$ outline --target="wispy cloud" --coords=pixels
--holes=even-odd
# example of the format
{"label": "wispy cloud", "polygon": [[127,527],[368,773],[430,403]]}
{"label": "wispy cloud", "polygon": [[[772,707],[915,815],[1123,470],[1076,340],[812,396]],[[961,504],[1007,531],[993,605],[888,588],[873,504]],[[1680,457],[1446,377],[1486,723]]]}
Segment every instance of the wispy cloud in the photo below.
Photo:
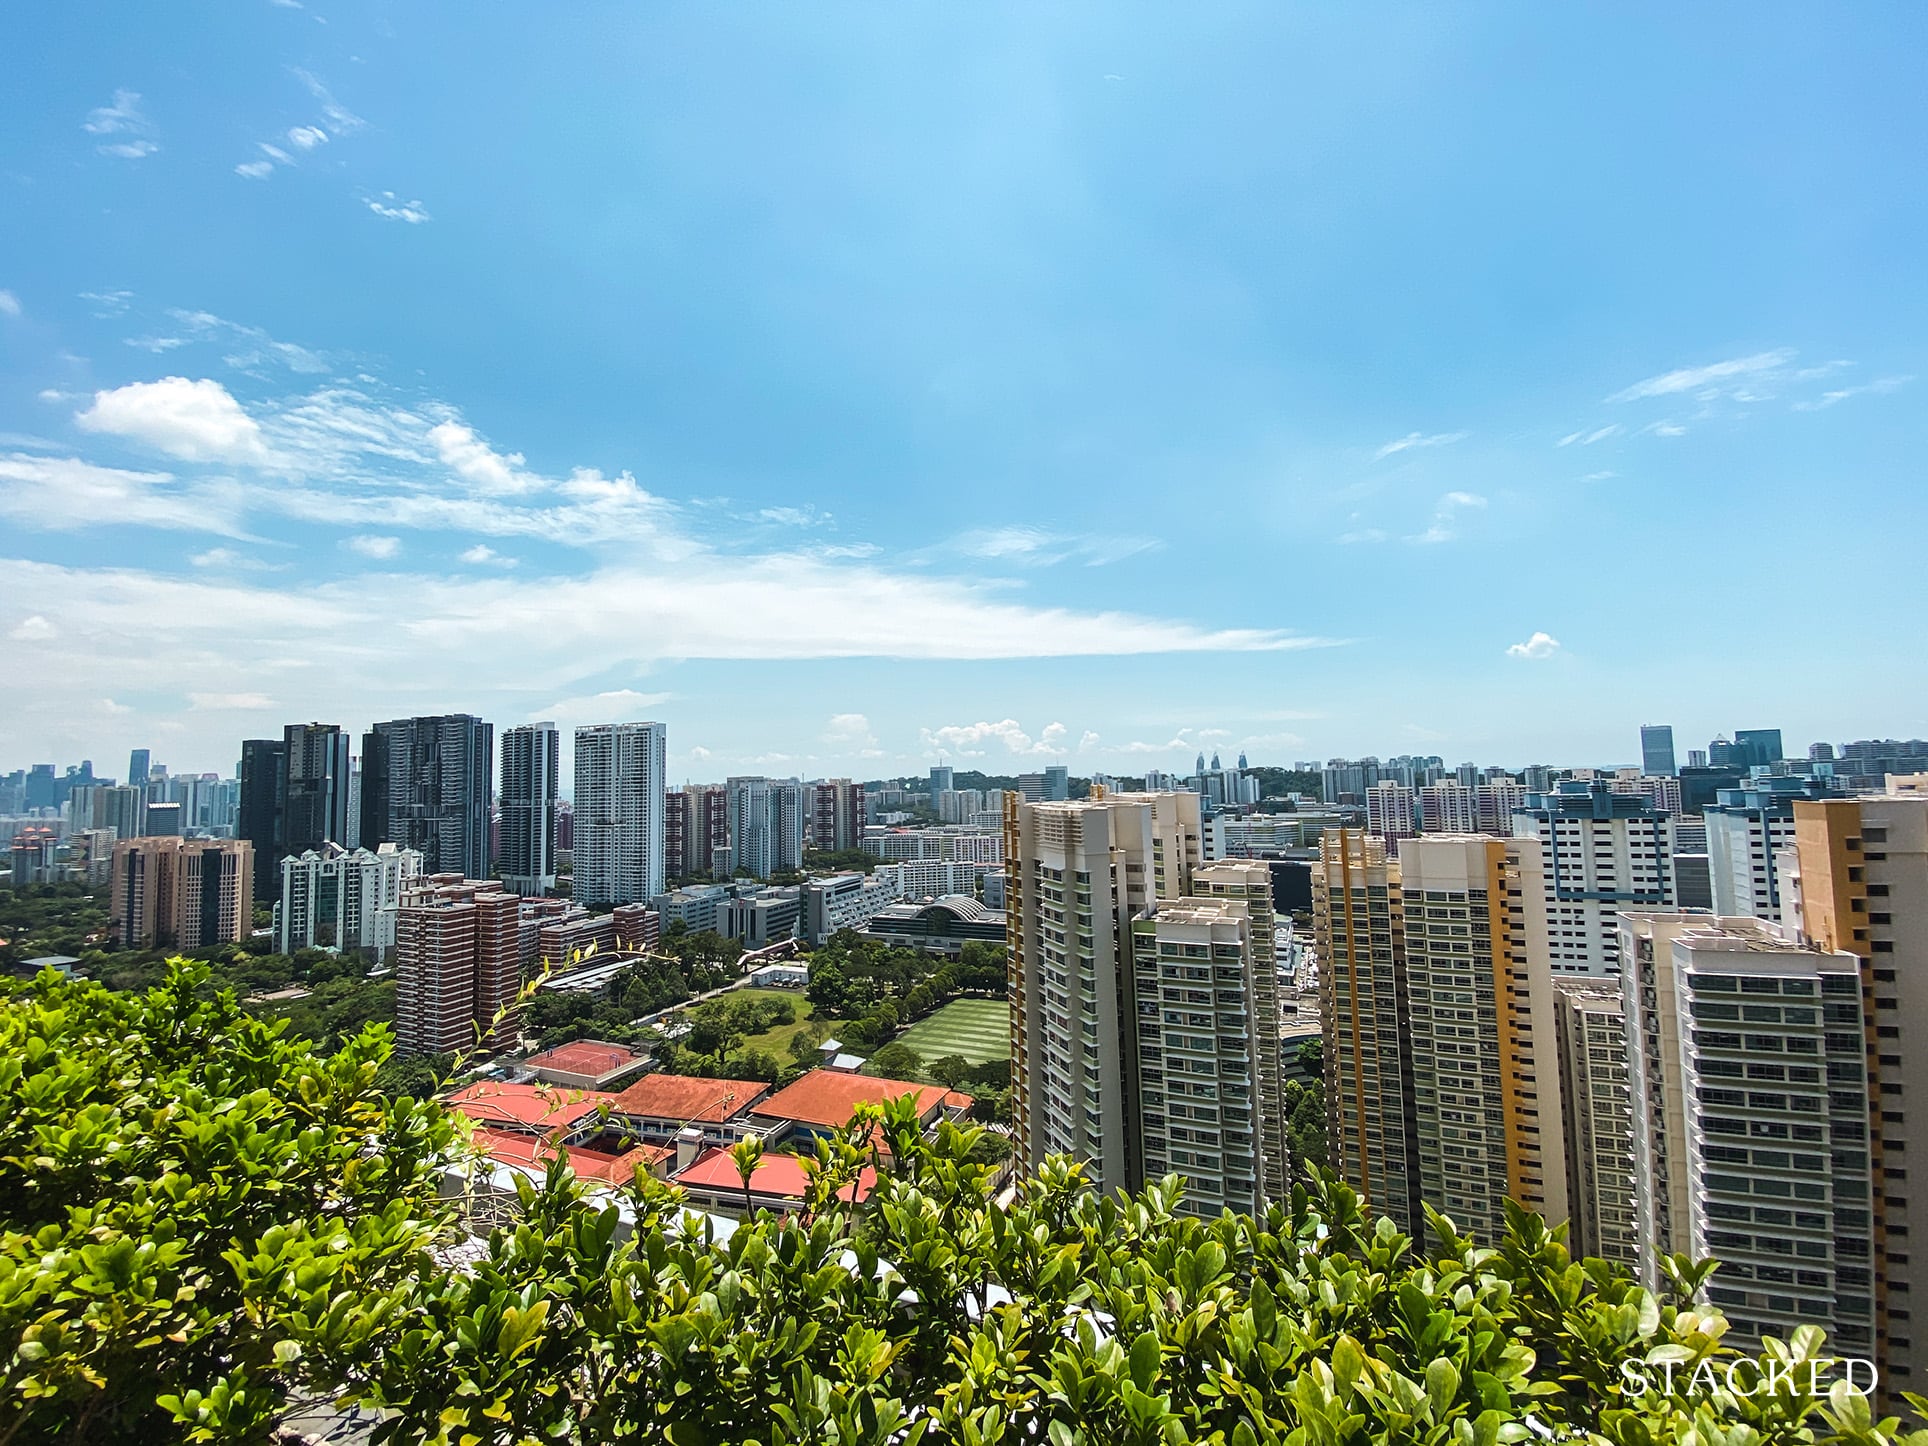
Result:
{"label": "wispy cloud", "polygon": [[130,290],[111,291],[79,293],[80,299],[89,303],[93,315],[98,318],[108,318],[125,314],[134,294]]}
{"label": "wispy cloud", "polygon": [[1463,491],[1452,491],[1443,495],[1436,505],[1432,521],[1425,532],[1407,537],[1408,542],[1430,545],[1451,541],[1458,535],[1457,526],[1459,518],[1468,510],[1484,510],[1488,504],[1487,499],[1480,495]]}
{"label": "wispy cloud", "polygon": [[1586,475],[1582,480],[1589,483],[1607,480],[1615,478],[1618,474],[1610,469],[1603,469]]}
{"label": "wispy cloud", "polygon": [[1506,650],[1507,656],[1517,659],[1532,661],[1541,661],[1551,657],[1561,649],[1561,643],[1545,631],[1535,631],[1526,641],[1509,645]]}
{"label": "wispy cloud", "polygon": [[1560,447],[1565,447],[1573,445],[1590,446],[1619,434],[1624,429],[1617,423],[1590,429],[1580,429],[1561,438],[1556,445]]}
{"label": "wispy cloud", "polygon": [[94,108],[82,123],[82,129],[89,134],[107,138],[95,147],[100,154],[126,159],[141,159],[158,151],[157,130],[141,108],[141,94],[125,89],[115,91],[113,102],[109,105]]}
{"label": "wispy cloud", "polygon": [[1470,434],[1464,431],[1426,435],[1415,431],[1402,438],[1389,442],[1378,449],[1372,458],[1376,462],[1405,451],[1418,448],[1429,448],[1454,444],[1465,439]]}
{"label": "wispy cloud", "polygon": [[217,481],[183,486],[171,473],[127,470],[96,465],[78,458],[47,457],[15,453],[0,456],[0,514],[21,525],[47,531],[76,531],[109,523],[241,537],[239,490],[231,484]]}
{"label": "wispy cloud", "polygon": [[853,755],[863,758],[875,758],[885,756],[866,714],[853,712],[835,714],[830,717],[821,738],[822,743],[844,755]]}
{"label": "wispy cloud", "polygon": [[1020,524],[1001,527],[974,529],[953,538],[950,548],[967,556],[1028,566],[1049,566],[1070,562],[1091,566],[1107,565],[1163,546],[1156,538],[1094,534],[1078,535],[1055,532],[1042,528]]}
{"label": "wispy cloud", "polygon": [[1831,390],[1814,399],[1794,403],[1795,410],[1806,411],[1824,410],[1852,397],[1863,395],[1881,395],[1893,392],[1913,380],[1912,375],[1896,375],[1877,379],[1864,384]]}
{"label": "wispy cloud", "polygon": [[357,535],[346,539],[343,545],[348,549],[370,559],[387,560],[397,557],[401,551],[401,542],[398,537],[382,535]]}
{"label": "wispy cloud", "polygon": [[337,101],[326,85],[310,72],[296,67],[293,73],[321,105],[322,112],[332,131],[338,135],[351,134],[363,128],[367,122]]}
{"label": "wispy cloud", "polygon": [[16,295],[10,290],[0,289],[0,314],[12,318],[19,318],[23,313],[23,309]]}
{"label": "wispy cloud", "polygon": [[1713,384],[1779,371],[1794,359],[1796,352],[1787,347],[1693,367],[1681,368],[1644,379],[1608,397],[1610,404],[1685,393],[1697,393]]}
{"label": "wispy cloud", "polygon": [[467,549],[460,554],[460,561],[472,565],[485,565],[503,568],[513,568],[518,566],[518,559],[500,554],[486,544],[478,544]]}
{"label": "wispy cloud", "polygon": [[1641,429],[1642,433],[1665,438],[1676,438],[1687,434],[1687,427],[1670,419],[1665,419],[1649,424]]}
{"label": "wispy cloud", "polygon": [[1007,755],[1018,757],[1046,757],[1065,753],[1069,729],[1061,722],[1049,722],[1034,739],[1016,720],[1007,718],[996,722],[982,721],[976,723],[944,725],[920,729],[920,740],[924,752],[963,758],[982,758],[995,748]]}
{"label": "wispy cloud", "polygon": [[1344,533],[1336,539],[1340,544],[1352,545],[1382,543],[1388,540],[1389,535],[1385,530],[1377,528],[1355,529]]}
{"label": "wispy cloud", "polygon": [[43,616],[38,613],[28,616],[10,630],[7,635],[11,640],[34,642],[49,641],[59,636],[59,630]]}
{"label": "wispy cloud", "polygon": [[380,197],[364,197],[364,203],[374,214],[385,219],[405,222],[411,225],[426,223],[433,218],[420,201],[415,200],[402,202],[394,191],[383,191]]}

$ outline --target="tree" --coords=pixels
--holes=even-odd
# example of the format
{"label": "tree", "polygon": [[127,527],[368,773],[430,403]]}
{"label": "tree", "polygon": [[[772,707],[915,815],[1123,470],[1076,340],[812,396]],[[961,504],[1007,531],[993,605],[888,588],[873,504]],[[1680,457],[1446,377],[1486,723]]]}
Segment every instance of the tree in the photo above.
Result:
{"label": "tree", "polygon": [[865,1064],[865,1073],[892,1079],[917,1079],[922,1077],[923,1064],[919,1055],[909,1047],[899,1042],[891,1042],[883,1045],[872,1054]]}
{"label": "tree", "polygon": [[970,1081],[973,1066],[961,1055],[953,1054],[941,1057],[930,1064],[928,1070],[930,1077],[950,1090],[964,1090]]}
{"label": "tree", "polygon": [[117,994],[89,981],[0,981],[0,1089],[11,1103],[0,1119],[0,1353],[11,1360],[0,1402],[0,1439],[85,1442],[173,1438],[188,1425],[225,1440],[257,1438],[310,1382],[278,1300],[342,1298],[335,1328],[351,1336],[388,1310],[449,1218],[437,1195],[442,1163],[456,1155],[456,1129],[434,1103],[378,1094],[374,1082],[391,1049],[386,1027],[364,1028],[327,1059],[286,1037],[287,1025],[254,1019],[227,993],[207,995],[208,966],[173,960],[161,985],[143,994]]}
{"label": "tree", "polygon": [[1321,1079],[1323,1075],[1324,1048],[1322,1039],[1315,1038],[1302,1041],[1297,1048],[1297,1058],[1300,1069],[1311,1079]]}

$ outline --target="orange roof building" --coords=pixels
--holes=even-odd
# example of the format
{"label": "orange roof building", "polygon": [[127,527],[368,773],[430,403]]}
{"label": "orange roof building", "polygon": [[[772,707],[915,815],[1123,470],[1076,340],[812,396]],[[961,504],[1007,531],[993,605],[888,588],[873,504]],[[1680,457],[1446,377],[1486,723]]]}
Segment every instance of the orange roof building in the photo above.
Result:
{"label": "orange roof building", "polygon": [[613,1106],[616,1096],[600,1092],[484,1080],[470,1085],[450,1096],[446,1105],[461,1112],[480,1125],[499,1131],[547,1137],[593,1128],[606,1106]]}
{"label": "orange roof building", "polygon": [[578,1178],[600,1184],[629,1185],[639,1167],[660,1178],[666,1178],[675,1152],[672,1146],[637,1145],[620,1154],[609,1154],[555,1143],[551,1141],[479,1126],[474,1133],[474,1140],[493,1161],[535,1173],[545,1172],[552,1157],[561,1154]]}
{"label": "orange roof building", "polygon": [[752,1121],[763,1129],[781,1132],[787,1127],[821,1135],[840,1128],[849,1122],[860,1104],[881,1103],[908,1095],[916,1097],[925,1128],[933,1126],[941,1115],[959,1115],[973,1104],[970,1096],[933,1085],[817,1069],[759,1103],[751,1112]]}
{"label": "orange roof building", "polygon": [[[741,1175],[728,1150],[715,1149],[706,1151],[674,1180],[698,1207],[736,1213],[742,1210],[744,1195]],[[808,1177],[799,1161],[793,1154],[764,1154],[753,1172],[749,1186],[752,1207],[784,1211],[797,1209],[803,1199]],[[866,1165],[851,1184],[839,1191],[839,1198],[859,1203],[868,1198],[876,1186],[876,1172]]]}

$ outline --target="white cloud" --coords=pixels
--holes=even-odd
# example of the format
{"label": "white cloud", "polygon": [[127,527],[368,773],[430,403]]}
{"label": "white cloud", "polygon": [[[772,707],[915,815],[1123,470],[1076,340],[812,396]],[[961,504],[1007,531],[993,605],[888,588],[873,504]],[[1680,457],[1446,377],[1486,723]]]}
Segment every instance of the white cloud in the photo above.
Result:
{"label": "white cloud", "polygon": [[373,559],[383,560],[395,558],[401,551],[401,540],[395,536],[372,535],[356,535],[345,540],[343,546],[363,556]]}
{"label": "white cloud", "polygon": [[758,510],[756,520],[789,527],[803,527],[823,525],[832,520],[829,514],[821,511],[812,504],[804,507],[788,506],[769,507]]}
{"label": "white cloud", "polygon": [[1506,650],[1507,656],[1519,659],[1537,661],[1549,658],[1559,651],[1561,646],[1557,639],[1543,631],[1535,631],[1525,642],[1509,645]]}
{"label": "white cloud", "polygon": [[380,197],[365,197],[364,202],[373,213],[385,219],[402,221],[412,225],[424,223],[433,219],[419,200],[401,202],[394,191],[384,191]]}
{"label": "white cloud", "polygon": [[466,481],[491,494],[523,493],[542,487],[545,480],[522,471],[525,458],[520,454],[503,455],[495,452],[468,427],[458,422],[444,421],[430,428],[427,435],[442,462]]}
{"label": "white cloud", "polygon": [[22,316],[22,306],[15,294],[9,290],[0,289],[0,315],[16,318]]}
{"label": "white cloud", "polygon": [[273,174],[275,164],[271,161],[264,160],[237,164],[234,169],[236,174],[249,179],[264,179]]}
{"label": "white cloud", "polygon": [[1618,403],[1684,393],[1697,393],[1711,385],[1738,378],[1779,372],[1797,355],[1792,349],[1782,348],[1695,367],[1679,369],[1647,378],[1609,397],[1608,402]]}
{"label": "white cloud", "polygon": [[1556,445],[1563,448],[1575,444],[1589,446],[1618,434],[1623,430],[1619,424],[1610,424],[1594,429],[1582,429],[1562,437]]}
{"label": "white cloud", "polygon": [[311,150],[327,142],[329,137],[326,131],[317,126],[296,126],[287,132],[287,140],[300,150]]}
{"label": "white cloud", "polygon": [[191,707],[198,711],[253,711],[271,709],[274,705],[274,699],[260,692],[212,693],[204,692],[191,692],[188,696]]}
{"label": "white cloud", "polygon": [[1340,535],[1337,540],[1340,544],[1349,545],[1381,543],[1388,539],[1389,534],[1382,529],[1374,528],[1366,528],[1346,532]]}
{"label": "white cloud", "polygon": [[142,382],[95,393],[93,404],[74,418],[82,429],[124,437],[186,461],[266,463],[269,459],[259,427],[218,381],[171,376],[155,382]]}
{"label": "white cloud", "polygon": [[1162,547],[1159,539],[1127,536],[1063,534],[1028,525],[1016,524],[1002,527],[974,529],[954,537],[946,550],[972,557],[1027,566],[1049,566],[1073,561],[1089,566],[1102,566]]}
{"label": "white cloud", "polygon": [[1457,520],[1464,511],[1485,509],[1488,505],[1486,497],[1463,491],[1452,491],[1443,495],[1436,505],[1432,521],[1425,532],[1407,537],[1407,541],[1422,544],[1433,545],[1453,540],[1457,535]]}
{"label": "white cloud", "polygon": [[14,453],[0,456],[0,514],[41,530],[70,531],[112,523],[240,537],[238,491],[230,484],[217,483],[180,487],[172,474],[100,467],[77,458],[40,457]]}
{"label": "white cloud", "polygon": [[1643,433],[1665,438],[1673,438],[1685,435],[1688,430],[1685,426],[1669,420],[1663,420],[1650,424],[1642,429]]}
{"label": "white cloud", "polygon": [[194,567],[205,569],[223,569],[231,571],[284,571],[286,565],[269,563],[261,559],[227,547],[215,547],[190,556],[189,561]]}
{"label": "white cloud", "polygon": [[125,313],[133,295],[131,291],[118,290],[102,292],[81,292],[79,298],[92,304],[92,314],[101,318],[117,316]]}
{"label": "white cloud", "polygon": [[485,544],[478,544],[467,549],[460,554],[460,561],[473,565],[491,565],[504,568],[512,568],[519,565],[518,559],[501,555]]}
{"label": "white cloud", "polygon": [[559,699],[534,712],[530,716],[546,720],[589,724],[632,721],[654,721],[645,716],[648,711],[672,700],[673,695],[667,692],[647,693],[631,689],[621,689]]}
{"label": "white cloud", "polygon": [[140,108],[140,93],[122,89],[115,92],[112,104],[92,109],[81,127],[88,134],[119,139],[104,142],[95,148],[101,154],[127,159],[139,159],[159,151],[158,143],[154,140],[155,128]]}
{"label": "white cloud", "polygon": [[179,337],[147,336],[123,339],[126,345],[158,355],[185,345],[187,339]]}
{"label": "white cloud", "polygon": [[1469,434],[1464,431],[1426,435],[1415,431],[1404,437],[1388,443],[1379,448],[1372,459],[1376,462],[1409,449],[1435,447],[1454,444],[1465,439]]}
{"label": "white cloud", "polygon": [[1582,480],[1589,483],[1612,479],[1619,475],[1614,470],[1604,469],[1586,475]]}
{"label": "white cloud", "polygon": [[60,631],[42,615],[34,614],[24,619],[9,632],[8,638],[19,641],[46,641],[58,636]]}
{"label": "white cloud", "polygon": [[869,758],[883,757],[883,751],[866,715],[862,713],[841,713],[830,716],[820,741],[843,754]]}
{"label": "white cloud", "polygon": [[1039,757],[1064,754],[1069,730],[1060,721],[1047,724],[1035,740],[1014,719],[943,726],[919,730],[923,751],[970,758],[982,758],[993,744],[1000,745],[1006,754],[1022,757]]}
{"label": "white cloud", "polygon": [[1804,411],[1816,411],[1825,409],[1858,395],[1880,395],[1889,393],[1914,380],[1910,374],[1880,378],[1865,384],[1832,390],[1811,401],[1796,402],[1794,409]]}

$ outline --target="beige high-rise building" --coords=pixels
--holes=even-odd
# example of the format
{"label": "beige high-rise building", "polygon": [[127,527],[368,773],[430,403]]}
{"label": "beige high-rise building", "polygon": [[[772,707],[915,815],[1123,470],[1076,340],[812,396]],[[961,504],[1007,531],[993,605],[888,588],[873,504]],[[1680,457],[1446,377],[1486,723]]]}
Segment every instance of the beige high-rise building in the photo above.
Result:
{"label": "beige high-rise building", "polygon": [[1312,878],[1325,1038],[1324,1062],[1329,1167],[1361,1193],[1366,1209],[1387,1215],[1409,1231],[1422,1223],[1414,1085],[1405,1055],[1410,1037],[1406,984],[1404,905],[1399,864],[1378,837],[1343,828],[1326,831]]}
{"label": "beige high-rise building", "polygon": [[413,883],[399,910],[396,928],[397,994],[395,1023],[398,1053],[422,1055],[448,1053],[495,1046],[513,1040],[517,1019],[515,1004],[522,978],[522,900],[493,881],[464,880],[458,873],[425,876]]}
{"label": "beige high-rise building", "polygon": [[153,837],[121,840],[112,847],[110,935],[117,948],[171,947],[197,949],[247,940],[253,927],[252,894],[253,849],[247,840]]}
{"label": "beige high-rise building", "polygon": [[1009,875],[1006,898],[1013,1012],[1013,1107],[1021,1158],[1033,1165],[1052,1152],[1075,1155],[1103,1188],[1135,1187],[1170,1170],[1193,1177],[1189,1208],[1213,1214],[1223,1205],[1250,1210],[1287,1178],[1282,1107],[1277,1093],[1278,1015],[1269,879],[1262,864],[1203,865],[1199,796],[1185,792],[1111,795],[1088,800],[1008,805]]}
{"label": "beige high-rise building", "polygon": [[1569,1223],[1569,1248],[1576,1257],[1598,1257],[1634,1270],[1640,1258],[1634,1184],[1632,1099],[1628,1073],[1626,1017],[1620,981],[1565,975],[1554,980],[1554,1031],[1559,1067]]}
{"label": "beige high-rise building", "polygon": [[1404,959],[1413,1127],[1420,1198],[1484,1241],[1497,1240],[1505,1231],[1504,1201],[1509,1198],[1556,1221],[1567,1215],[1567,1184],[1552,1022],[1552,975],[1530,952],[1543,927],[1538,851],[1529,841],[1465,835],[1438,835],[1400,841],[1398,864],[1403,902]]}
{"label": "beige high-rise building", "polygon": [[[1882,1387],[1892,1403],[1900,1391],[1928,1392],[1928,1050],[1907,1045],[1914,1022],[1928,1016],[1928,798],[1907,779],[1892,779],[1887,794],[1837,800],[1796,800],[1794,848],[1779,855],[1783,918],[1789,929],[1821,951],[1846,951],[1859,961],[1862,1001],[1871,1008],[1865,1023],[1872,1181],[1875,1357],[1882,1367]],[[1922,1157],[1910,1167],[1911,1141],[1923,1139]],[[1912,1316],[1918,1304],[1925,1314],[1918,1326]]]}

